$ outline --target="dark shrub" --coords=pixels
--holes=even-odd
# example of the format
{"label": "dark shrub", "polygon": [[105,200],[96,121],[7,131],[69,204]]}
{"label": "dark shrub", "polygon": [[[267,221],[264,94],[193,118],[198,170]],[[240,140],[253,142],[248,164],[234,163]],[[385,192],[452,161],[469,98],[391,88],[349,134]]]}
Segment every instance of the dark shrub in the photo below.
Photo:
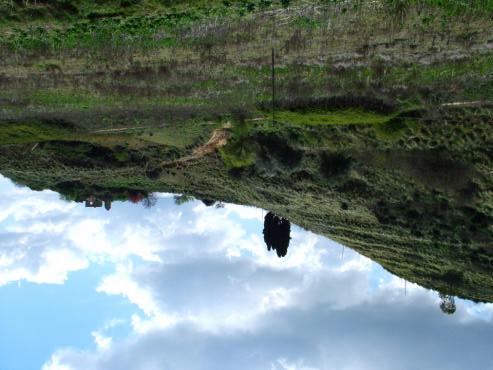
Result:
{"label": "dark shrub", "polygon": [[350,157],[340,153],[329,153],[325,152],[321,154],[321,158],[320,171],[323,176],[328,177],[336,176],[341,175],[345,173],[349,170],[352,160]]}

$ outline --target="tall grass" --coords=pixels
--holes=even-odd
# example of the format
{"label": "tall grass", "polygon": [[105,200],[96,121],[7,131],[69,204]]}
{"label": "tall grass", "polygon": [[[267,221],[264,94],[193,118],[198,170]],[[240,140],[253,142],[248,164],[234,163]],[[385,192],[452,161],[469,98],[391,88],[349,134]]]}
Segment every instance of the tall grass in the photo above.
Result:
{"label": "tall grass", "polygon": [[405,13],[409,9],[413,7],[422,8],[435,8],[443,10],[446,14],[455,16],[473,12],[486,14],[493,11],[493,0],[384,0],[385,5],[392,11]]}
{"label": "tall grass", "polygon": [[[195,1],[188,7],[160,9],[157,13],[152,1],[136,1],[144,15],[126,14],[126,7],[121,5],[119,1],[106,1],[100,10],[82,13],[76,16],[77,21],[55,26],[51,24],[41,26],[39,22],[35,25],[31,22],[16,24],[0,32],[0,54],[4,54],[4,58],[10,53],[26,53],[58,56],[64,52],[77,56],[96,53],[98,58],[100,53],[119,56],[136,52],[148,52],[178,42],[185,42],[180,35],[180,30],[185,30],[193,25],[215,19],[221,19],[231,21],[236,17],[242,17],[251,12],[262,12],[271,7],[282,7],[286,3],[280,0],[275,1],[259,0],[214,1],[208,6],[203,5],[197,6]],[[450,17],[469,15],[491,17],[493,10],[493,0],[335,0],[311,0],[314,6],[327,8],[336,7],[345,12],[360,9],[379,9],[390,16],[404,19],[407,14],[422,14],[424,24],[428,16],[441,18],[441,22],[450,20]],[[322,21],[299,17],[297,26],[312,27],[322,27]],[[72,0],[49,2],[50,6],[66,7],[66,3],[72,3]],[[197,37],[195,43],[209,44],[209,37]],[[29,7],[25,4],[20,11],[17,6],[11,10],[14,15]],[[0,10],[8,6],[9,1],[0,0]],[[306,6],[306,4],[292,1],[291,6]],[[214,38],[219,31],[228,33],[226,29],[214,29]],[[79,7],[85,6],[83,1]]]}

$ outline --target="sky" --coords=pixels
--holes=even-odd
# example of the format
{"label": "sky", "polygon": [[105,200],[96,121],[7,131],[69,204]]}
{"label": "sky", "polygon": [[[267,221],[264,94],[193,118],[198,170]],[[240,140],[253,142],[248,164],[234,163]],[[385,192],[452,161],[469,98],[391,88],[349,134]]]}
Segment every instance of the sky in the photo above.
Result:
{"label": "sky", "polygon": [[441,313],[437,293],[410,283],[388,273],[376,263],[334,242],[292,225],[292,240],[286,257],[281,259],[266,250],[262,236],[264,210],[228,204],[223,208],[207,207],[198,200],[175,206],[172,194],[158,194],[157,206],[147,209],[139,204],[115,202],[111,210],[86,208],[80,203],[66,202],[56,193],[48,190],[37,192],[18,186],[0,175],[0,370],[148,370],[175,369],[360,370],[444,370],[493,369],[490,345],[493,341],[493,306],[456,299],[457,310],[453,316]]}

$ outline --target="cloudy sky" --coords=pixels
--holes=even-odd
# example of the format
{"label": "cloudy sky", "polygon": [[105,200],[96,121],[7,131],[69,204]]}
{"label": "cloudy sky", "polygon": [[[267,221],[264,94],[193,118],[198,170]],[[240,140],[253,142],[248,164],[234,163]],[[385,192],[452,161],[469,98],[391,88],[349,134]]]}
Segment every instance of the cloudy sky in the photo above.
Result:
{"label": "cloudy sky", "polygon": [[177,207],[171,195],[160,193],[157,205],[150,209],[130,203],[116,202],[111,210],[85,208],[83,204],[68,203],[51,191],[36,192],[15,186],[7,179],[0,177],[0,370],[103,370],[221,369],[314,370],[445,370],[493,369],[490,346],[493,341],[493,305],[456,300],[457,312],[452,316],[440,312],[438,294],[408,283],[405,295],[403,280],[388,273],[371,261],[333,242],[296,227],[292,228],[292,241],[286,258],[281,259],[264,247],[262,236],[262,210],[232,205],[223,208],[207,207],[197,200]]}

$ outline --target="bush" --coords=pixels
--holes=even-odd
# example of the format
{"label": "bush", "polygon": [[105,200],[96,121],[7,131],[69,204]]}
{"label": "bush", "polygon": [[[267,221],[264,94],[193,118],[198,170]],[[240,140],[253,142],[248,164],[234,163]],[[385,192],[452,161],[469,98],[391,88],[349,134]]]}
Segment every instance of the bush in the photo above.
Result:
{"label": "bush", "polygon": [[352,160],[350,157],[343,154],[337,153],[329,153],[325,152],[321,154],[321,160],[320,171],[323,176],[328,177],[336,176],[341,175],[345,173],[349,170]]}

